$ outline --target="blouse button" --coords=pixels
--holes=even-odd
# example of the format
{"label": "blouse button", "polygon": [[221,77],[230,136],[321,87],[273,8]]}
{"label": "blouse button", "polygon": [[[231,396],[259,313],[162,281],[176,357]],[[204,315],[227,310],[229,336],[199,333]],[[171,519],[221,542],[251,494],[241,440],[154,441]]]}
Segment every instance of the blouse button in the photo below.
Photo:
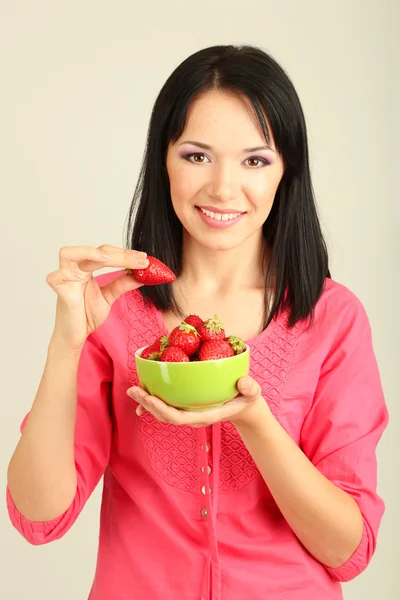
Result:
{"label": "blouse button", "polygon": [[[209,452],[210,450],[210,445],[211,444],[207,443],[205,449],[206,447],[206,451]],[[204,449],[204,445],[201,445],[201,449],[203,450]]]}
{"label": "blouse button", "polygon": [[[204,486],[202,486],[201,491],[204,494],[202,495],[206,495],[206,487]],[[209,488],[209,493],[211,493],[211,488]]]}
{"label": "blouse button", "polygon": [[[208,474],[211,474],[212,469],[211,468],[208,464],[207,470],[208,468]],[[203,465],[201,468],[202,473],[205,473],[205,468]]]}
{"label": "blouse button", "polygon": [[204,519],[205,518],[208,516],[208,512],[206,508],[203,508],[201,511],[201,515]]}

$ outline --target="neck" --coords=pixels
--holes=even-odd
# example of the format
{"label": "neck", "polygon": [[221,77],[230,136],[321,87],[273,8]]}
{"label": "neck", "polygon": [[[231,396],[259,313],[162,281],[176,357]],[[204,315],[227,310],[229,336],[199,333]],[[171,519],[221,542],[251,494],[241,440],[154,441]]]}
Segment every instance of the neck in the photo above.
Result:
{"label": "neck", "polygon": [[269,252],[261,232],[257,232],[257,237],[252,236],[239,246],[228,250],[218,250],[207,248],[198,244],[195,240],[184,231],[182,265],[182,270],[177,282],[179,286],[201,289],[203,293],[216,294],[220,296],[231,293],[237,290],[251,289],[264,287]]}

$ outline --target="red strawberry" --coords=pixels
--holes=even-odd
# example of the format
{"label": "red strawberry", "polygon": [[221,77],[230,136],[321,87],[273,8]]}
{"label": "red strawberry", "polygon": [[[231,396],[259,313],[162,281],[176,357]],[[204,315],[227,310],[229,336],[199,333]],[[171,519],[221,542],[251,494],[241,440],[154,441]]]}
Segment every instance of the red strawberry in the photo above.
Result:
{"label": "red strawberry", "polygon": [[198,332],[203,342],[217,339],[224,340],[225,336],[225,333],[223,324],[215,314],[214,317],[207,320],[205,322],[202,326],[199,327]]}
{"label": "red strawberry", "polygon": [[161,356],[161,352],[152,350],[154,351],[152,351],[147,353],[147,355],[143,356],[144,352],[143,351],[142,357],[148,360],[159,361]]}
{"label": "red strawberry", "polygon": [[159,351],[152,345],[150,345],[143,350],[141,354],[141,358],[145,359],[149,359],[151,355],[153,357],[150,359],[154,359],[153,355],[155,355],[159,353]]}
{"label": "red strawberry", "polygon": [[197,330],[204,324],[204,322],[199,316],[195,314],[190,315],[184,319],[184,323],[185,322],[191,325]]}
{"label": "red strawberry", "polygon": [[216,360],[231,357],[235,355],[231,345],[223,339],[217,339],[204,342],[201,347],[199,353],[199,361],[212,360]]}
{"label": "red strawberry", "polygon": [[235,354],[239,354],[245,351],[245,344],[243,340],[239,337],[233,336],[229,336],[224,339],[231,345],[231,346]]}
{"label": "red strawberry", "polygon": [[146,256],[149,261],[149,266],[143,269],[126,269],[126,273],[131,273],[137,281],[145,285],[156,285],[169,283],[173,282],[176,278],[175,274],[163,263],[157,259],[151,256]]}
{"label": "red strawberry", "polygon": [[174,328],[171,333],[169,337],[169,346],[180,347],[189,357],[195,353],[198,349],[201,341],[198,333],[196,329],[188,323],[182,322],[180,326]]}
{"label": "red strawberry", "polygon": [[161,337],[144,349],[141,355],[141,358],[155,360],[159,360],[160,354],[168,345],[168,336],[161,336]]}
{"label": "red strawberry", "polygon": [[163,362],[190,362],[190,358],[187,355],[181,348],[175,346],[170,346],[162,352],[160,360]]}

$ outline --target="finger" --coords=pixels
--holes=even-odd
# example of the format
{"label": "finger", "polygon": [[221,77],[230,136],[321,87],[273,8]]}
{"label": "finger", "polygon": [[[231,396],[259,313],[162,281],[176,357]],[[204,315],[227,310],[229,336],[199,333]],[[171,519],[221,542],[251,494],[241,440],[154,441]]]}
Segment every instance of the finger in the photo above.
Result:
{"label": "finger", "polygon": [[[127,269],[135,269],[146,268],[149,264],[147,253],[141,251],[133,250],[126,248],[121,248],[109,245],[102,245],[96,249],[109,258],[104,266]],[[90,262],[83,261],[78,265],[84,271],[88,270],[92,271],[97,268],[103,268],[91,265]]]}
{"label": "finger", "polygon": [[214,408],[210,410],[199,411],[198,413],[190,413],[199,425],[197,426],[207,426],[219,422],[228,421],[244,409],[248,404],[248,400],[243,398],[241,395],[236,398],[227,402],[220,407]]}
{"label": "finger", "polygon": [[88,246],[67,246],[61,248],[59,252],[59,266],[65,268],[70,266],[71,262],[78,263],[87,260],[89,260],[97,265],[102,262],[105,262],[109,260],[109,255],[104,249]]}
{"label": "finger", "polygon": [[144,284],[137,281],[126,273],[124,273],[105,286],[101,287],[101,292],[103,296],[110,306],[118,299],[121,295],[133,290],[137,289]]}
{"label": "finger", "polygon": [[140,387],[134,386],[127,390],[127,395],[135,399],[141,406],[143,408],[154,415],[159,420],[163,422],[169,422],[173,424],[183,424],[180,414],[180,411],[168,405],[158,398],[150,395]]}
{"label": "finger", "polygon": [[237,383],[237,386],[242,395],[248,398],[256,397],[261,394],[261,389],[259,385],[251,376],[246,376],[239,379]]}
{"label": "finger", "polygon": [[139,416],[141,416],[147,412],[148,412],[143,406],[139,404],[137,408],[136,409],[136,414]]}
{"label": "finger", "polygon": [[178,425],[188,425],[195,428],[204,427],[223,421],[227,421],[236,415],[249,405],[248,399],[240,396],[235,399],[228,402],[221,407],[206,410],[192,411],[188,411],[178,410],[166,404],[156,397],[148,396],[142,400],[143,405],[160,420],[166,421]]}
{"label": "finger", "polygon": [[[118,268],[131,268],[135,269],[144,268],[148,265],[147,254],[143,252],[106,245],[102,245],[97,248],[86,246],[74,246],[61,248],[59,256],[60,267],[70,267],[75,264],[79,270],[91,273],[106,266]],[[141,263],[144,259],[147,262]]]}
{"label": "finger", "polygon": [[78,282],[83,283],[87,278],[88,274],[81,273],[68,268],[61,268],[56,271],[51,273],[47,275],[46,280],[49,286],[54,289],[58,286],[62,285],[69,282]]}
{"label": "finger", "polygon": [[140,406],[140,410],[135,411],[141,416],[147,412],[151,414],[161,422],[169,422],[173,423],[173,421],[170,421],[168,417],[164,414],[162,410],[158,410],[158,408],[150,398],[151,397],[147,396],[143,398],[136,398]]}
{"label": "finger", "polygon": [[176,409],[168,405],[158,398],[147,394],[142,388],[134,386],[127,391],[127,394],[134,398],[139,404],[154,415],[159,420],[163,422],[169,422],[176,425],[188,425],[196,428],[210,425],[222,421],[226,421],[248,406],[248,401],[240,396],[226,403],[222,407],[199,411],[185,411]]}

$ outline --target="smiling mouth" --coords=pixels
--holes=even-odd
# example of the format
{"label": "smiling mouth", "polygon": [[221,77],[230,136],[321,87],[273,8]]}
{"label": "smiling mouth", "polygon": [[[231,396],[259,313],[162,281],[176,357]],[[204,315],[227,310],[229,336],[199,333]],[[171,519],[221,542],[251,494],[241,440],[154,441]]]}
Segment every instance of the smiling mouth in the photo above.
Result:
{"label": "smiling mouth", "polygon": [[210,218],[215,220],[218,221],[222,221],[224,222],[231,221],[237,218],[241,215],[245,213],[241,212],[216,212],[206,209],[203,208],[199,206],[196,206],[197,210],[198,209],[204,214]]}

